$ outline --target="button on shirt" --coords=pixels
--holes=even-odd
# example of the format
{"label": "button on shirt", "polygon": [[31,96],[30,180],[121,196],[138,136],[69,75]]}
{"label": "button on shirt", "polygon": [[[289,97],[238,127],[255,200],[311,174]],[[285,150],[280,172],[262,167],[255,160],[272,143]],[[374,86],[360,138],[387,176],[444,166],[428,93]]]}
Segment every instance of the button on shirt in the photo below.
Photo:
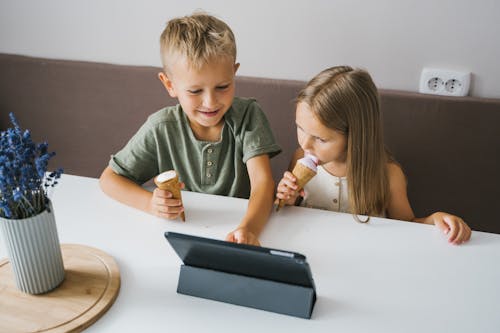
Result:
{"label": "button on shirt", "polygon": [[330,174],[320,165],[317,170],[317,175],[310,180],[304,187],[305,192],[306,194],[301,204],[303,206],[341,212],[349,212],[348,188],[347,179],[346,177],[337,177]]}
{"label": "button on shirt", "polygon": [[192,131],[187,118],[180,105],[165,108],[151,115],[146,122],[129,141],[124,148],[111,157],[110,166],[115,172],[128,178],[139,184],[143,184],[160,173],[172,169],[178,172],[180,180],[184,182],[186,190],[214,194],[248,198],[250,191],[250,183],[246,163],[250,158],[267,153],[271,157],[279,153],[281,149],[276,143],[265,115],[255,100],[235,97],[230,109],[226,112],[220,140],[216,142],[210,142],[197,140]]}

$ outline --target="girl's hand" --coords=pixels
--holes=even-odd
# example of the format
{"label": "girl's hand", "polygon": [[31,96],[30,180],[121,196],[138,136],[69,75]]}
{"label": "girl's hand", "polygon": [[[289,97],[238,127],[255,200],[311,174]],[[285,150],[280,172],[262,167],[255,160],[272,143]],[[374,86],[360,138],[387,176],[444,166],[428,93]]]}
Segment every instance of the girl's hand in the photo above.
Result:
{"label": "girl's hand", "polygon": [[296,178],[290,171],[286,171],[283,177],[280,181],[277,187],[277,191],[276,196],[277,200],[284,200],[286,205],[294,205],[299,195],[304,197],[304,190],[297,191],[298,187],[296,183]]}
{"label": "girl's hand", "polygon": [[[184,209],[181,200],[173,198],[171,192],[166,190],[162,190],[155,187],[150,203],[149,211],[154,215],[162,218],[171,219],[176,219]],[[184,188],[184,184],[181,182],[181,189]]]}
{"label": "girl's hand", "polygon": [[238,228],[227,235],[225,240],[230,242],[246,244],[258,246],[260,246],[258,239],[254,233],[245,228]]}
{"label": "girl's hand", "polygon": [[471,236],[471,229],[460,217],[445,213],[441,212],[436,212],[430,216],[435,226],[441,230],[448,235],[448,241],[453,244],[458,245],[469,240]]}

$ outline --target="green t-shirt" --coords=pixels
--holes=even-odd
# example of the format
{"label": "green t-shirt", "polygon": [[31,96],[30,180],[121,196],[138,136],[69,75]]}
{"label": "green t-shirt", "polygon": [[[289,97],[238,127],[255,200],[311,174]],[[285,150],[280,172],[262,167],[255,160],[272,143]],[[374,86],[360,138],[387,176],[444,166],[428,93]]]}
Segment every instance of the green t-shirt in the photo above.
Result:
{"label": "green t-shirt", "polygon": [[180,180],[185,183],[185,189],[191,191],[230,196],[248,198],[250,193],[250,182],[248,172],[245,164],[250,158],[267,153],[271,157],[279,153],[281,149],[276,143],[267,119],[257,102],[252,99],[234,98],[232,106],[224,116],[224,125],[219,142],[198,141],[195,137],[191,129],[187,118],[180,105],[165,108],[149,116],[146,122],[121,150],[110,158],[110,166],[117,173],[130,179],[139,184],[143,184],[160,173],[172,169],[178,172]]}

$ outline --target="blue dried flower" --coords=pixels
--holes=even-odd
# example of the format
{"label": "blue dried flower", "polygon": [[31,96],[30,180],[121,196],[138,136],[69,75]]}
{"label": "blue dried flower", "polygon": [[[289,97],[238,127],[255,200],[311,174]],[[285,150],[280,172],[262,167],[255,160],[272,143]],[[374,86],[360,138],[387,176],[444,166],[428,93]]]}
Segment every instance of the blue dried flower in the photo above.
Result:
{"label": "blue dried flower", "polygon": [[30,130],[21,130],[18,122],[13,113],[10,113],[9,117],[14,127],[1,132],[0,135],[0,217],[11,219],[19,219],[33,216],[40,213],[46,209],[50,188],[54,187],[63,172],[61,168],[57,169],[51,173],[47,173],[48,164],[50,159],[55,155],[55,152],[48,152],[48,142],[35,144],[32,140]]}

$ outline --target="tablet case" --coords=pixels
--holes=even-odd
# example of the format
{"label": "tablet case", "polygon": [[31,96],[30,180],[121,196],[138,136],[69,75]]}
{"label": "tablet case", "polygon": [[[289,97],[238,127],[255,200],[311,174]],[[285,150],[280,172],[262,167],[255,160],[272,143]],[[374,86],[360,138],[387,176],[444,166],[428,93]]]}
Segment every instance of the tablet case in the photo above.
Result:
{"label": "tablet case", "polygon": [[[311,280],[309,285],[278,281],[266,278],[262,272],[259,277],[238,273],[234,273],[217,269],[189,265],[185,259],[186,255],[181,255],[176,248],[177,244],[170,239],[181,237],[184,242],[191,237],[197,242],[207,241],[210,245],[216,242],[220,249],[226,247],[229,252],[234,251],[235,247],[239,251],[262,251],[271,250],[280,253],[289,253],[284,251],[242,245],[176,233],[166,232],[165,236],[184,262],[181,266],[177,290],[178,293],[264,310],[309,319],[311,316],[316,299],[316,295],[313,281]],[[306,266],[305,257],[302,257]],[[291,257],[289,262],[293,262]]]}

